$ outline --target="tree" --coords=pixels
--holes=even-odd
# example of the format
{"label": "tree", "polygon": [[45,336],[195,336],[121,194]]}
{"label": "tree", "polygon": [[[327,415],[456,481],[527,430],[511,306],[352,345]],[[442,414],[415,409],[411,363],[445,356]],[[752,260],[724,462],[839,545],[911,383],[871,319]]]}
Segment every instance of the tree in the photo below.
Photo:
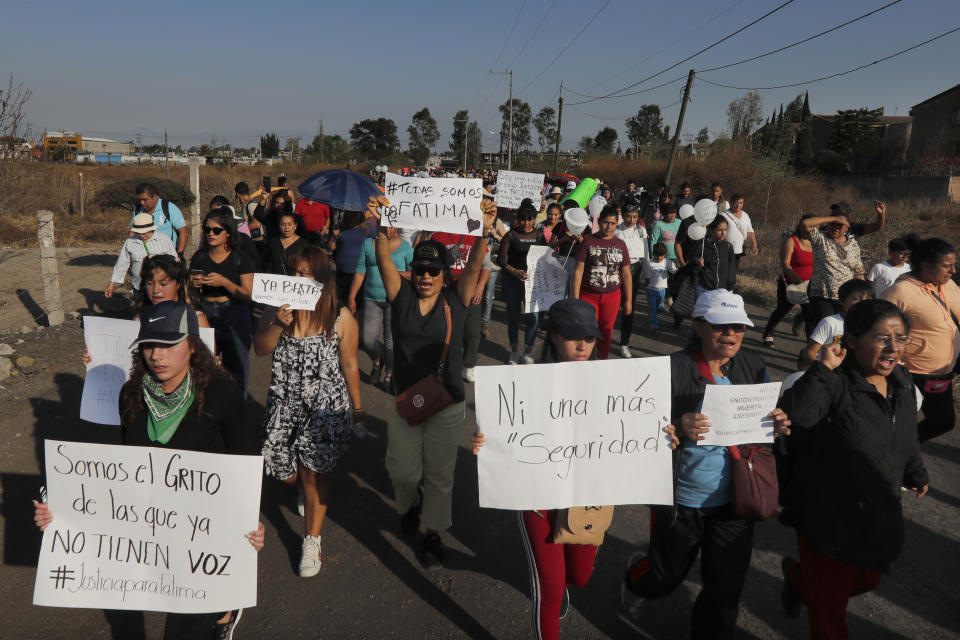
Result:
{"label": "tree", "polygon": [[548,147],[555,146],[557,139],[557,124],[555,120],[555,111],[552,107],[546,106],[539,111],[533,120],[533,124],[538,134],[537,140],[542,152]]}
{"label": "tree", "polygon": [[339,135],[324,135],[321,142],[320,135],[316,135],[310,145],[304,149],[303,154],[304,158],[313,163],[319,163],[321,156],[320,150],[322,145],[323,152],[322,156],[326,163],[336,163],[346,161],[350,155],[350,148],[346,139]]}
{"label": "tree", "polygon": [[471,121],[467,130],[466,137],[468,142],[467,153],[467,159],[468,167],[463,167],[464,171],[469,167],[479,167],[481,162],[482,144],[482,132],[477,121]]}
{"label": "tree", "polygon": [[605,155],[612,155],[617,141],[618,135],[617,131],[610,127],[603,127],[593,139],[593,145],[595,153]]}
{"label": "tree", "polygon": [[813,146],[813,139],[812,116],[809,104],[809,96],[807,92],[804,97],[799,120],[800,124],[797,131],[796,143],[794,150],[794,165],[798,170],[803,171],[811,169],[814,165],[815,160]]}
{"label": "tree", "polygon": [[413,115],[411,124],[407,129],[409,137],[409,147],[408,154],[414,163],[420,165],[425,164],[440,136],[436,121],[431,115],[428,108],[425,107]]}
{"label": "tree", "polygon": [[383,158],[399,150],[400,144],[397,135],[397,128],[395,122],[391,119],[381,117],[376,119],[366,119],[354,124],[350,130],[351,141],[355,148],[367,159]]}
{"label": "tree", "polygon": [[[512,105],[513,116],[512,127],[513,151],[517,152],[531,146],[531,137],[530,128],[532,113],[529,104],[514,97]],[[509,100],[498,107],[502,115],[501,137],[508,142],[509,118],[511,107]]]}
{"label": "tree", "polygon": [[583,136],[580,141],[578,146],[580,150],[584,153],[589,154],[593,153],[594,147],[594,141],[592,137],[588,136]]}
{"label": "tree", "polygon": [[463,158],[464,144],[467,138],[467,132],[469,123],[470,123],[468,110],[460,110],[455,113],[453,120],[453,127],[449,148],[457,158]]}
{"label": "tree", "polygon": [[696,135],[695,142],[702,144],[709,143],[710,139],[709,135],[709,131],[707,127],[703,127]]}
{"label": "tree", "polygon": [[762,99],[756,91],[751,91],[742,98],[732,101],[728,107],[728,123],[731,129],[733,139],[735,140],[748,137],[756,126],[763,122],[762,109]]}
{"label": "tree", "polygon": [[665,144],[669,136],[669,126],[664,130],[660,109],[658,105],[650,104],[644,104],[636,115],[626,120],[627,136],[632,145],[638,148]]}
{"label": "tree", "polygon": [[[260,143],[261,153],[263,157],[273,157],[280,154],[280,143],[277,134],[273,133],[268,133],[260,138]],[[213,148],[212,144],[209,148]]]}
{"label": "tree", "polygon": [[829,149],[837,153],[842,163],[842,173],[874,173],[880,169],[882,158],[882,147],[883,129],[879,124],[879,117],[883,115],[883,107],[875,109],[862,108],[838,111],[835,117],[833,133],[830,140]]}

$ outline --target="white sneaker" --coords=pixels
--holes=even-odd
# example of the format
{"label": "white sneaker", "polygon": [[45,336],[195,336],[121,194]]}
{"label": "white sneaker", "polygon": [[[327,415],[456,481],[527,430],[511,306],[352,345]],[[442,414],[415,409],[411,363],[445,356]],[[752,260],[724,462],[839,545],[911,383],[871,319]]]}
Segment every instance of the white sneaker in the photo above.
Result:
{"label": "white sneaker", "polygon": [[464,382],[474,382],[475,377],[474,372],[474,367],[465,367],[463,371],[463,378]]}
{"label": "white sneaker", "polygon": [[518,364],[519,356],[519,352],[515,351],[511,351],[507,363],[513,365]]}
{"label": "white sneaker", "polygon": [[524,353],[520,359],[520,364],[534,364],[535,361],[533,355],[528,353]]}
{"label": "white sneaker", "polygon": [[632,358],[632,354],[630,351],[629,346],[623,344],[620,348],[620,354],[622,358]]}
{"label": "white sneaker", "polygon": [[302,553],[299,568],[299,576],[305,578],[314,576],[318,574],[321,567],[321,536],[308,536],[304,537],[302,545]]}

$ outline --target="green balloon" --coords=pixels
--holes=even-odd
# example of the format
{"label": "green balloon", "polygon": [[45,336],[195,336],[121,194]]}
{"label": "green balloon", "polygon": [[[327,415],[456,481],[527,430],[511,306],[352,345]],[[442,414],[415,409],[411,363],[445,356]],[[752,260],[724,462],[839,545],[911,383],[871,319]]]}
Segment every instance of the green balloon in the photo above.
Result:
{"label": "green balloon", "polygon": [[586,208],[589,201],[596,191],[598,187],[598,181],[592,178],[584,178],[579,184],[576,189],[559,201],[562,203],[568,200],[574,200],[580,208]]}

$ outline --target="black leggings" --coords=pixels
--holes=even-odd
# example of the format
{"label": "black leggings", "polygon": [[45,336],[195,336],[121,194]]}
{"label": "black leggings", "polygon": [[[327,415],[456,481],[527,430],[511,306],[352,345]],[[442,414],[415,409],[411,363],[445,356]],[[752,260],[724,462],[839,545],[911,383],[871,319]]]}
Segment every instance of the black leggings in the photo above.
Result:
{"label": "black leggings", "polygon": [[914,373],[912,377],[915,385],[920,389],[923,399],[921,408],[925,417],[918,424],[918,439],[922,443],[932,438],[948,432],[954,428],[956,418],[953,400],[953,380],[949,378],[949,385],[937,394],[924,390],[930,380],[938,381],[943,380],[944,376],[926,376]]}
{"label": "black leggings", "polygon": [[[778,278],[777,283],[777,306],[771,314],[765,327],[763,334],[764,337],[772,335],[778,325],[783,319],[796,305],[788,301],[786,293],[786,283],[782,278]],[[808,304],[801,304],[801,315],[805,320],[809,311]],[[809,337],[809,331],[806,336]]]}
{"label": "black leggings", "polygon": [[805,327],[807,336],[811,335],[820,320],[829,316],[842,313],[842,304],[837,300],[820,297],[810,297],[807,307],[807,312],[805,323]]}
{"label": "black leggings", "polygon": [[630,265],[630,269],[632,277],[632,297],[633,313],[629,315],[622,315],[621,322],[621,345],[629,345],[633,330],[633,321],[638,312],[636,308],[638,300],[637,292],[641,289],[640,285],[645,257]]}

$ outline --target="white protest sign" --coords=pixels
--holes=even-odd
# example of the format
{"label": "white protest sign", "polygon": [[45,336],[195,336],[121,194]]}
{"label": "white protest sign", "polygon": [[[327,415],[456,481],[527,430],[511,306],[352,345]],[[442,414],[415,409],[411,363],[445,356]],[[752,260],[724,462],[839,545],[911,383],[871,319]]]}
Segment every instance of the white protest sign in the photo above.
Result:
{"label": "white protest sign", "polygon": [[257,554],[245,536],[258,527],[262,466],[262,457],[202,453],[160,448],[80,443],[46,440],[45,451],[48,504],[54,519],[44,532],[36,577],[33,604],[48,606],[162,611],[185,613],[209,613],[256,605]]}
{"label": "white protest sign", "polygon": [[667,356],[621,360],[575,362],[522,366],[490,366],[477,368],[475,392],[477,422],[487,441],[478,456],[479,503],[481,507],[521,510],[624,504],[671,504],[673,500],[672,457],[668,437],[662,430],[670,421],[670,368]]}
{"label": "white protest sign", "polygon": [[323,284],[309,278],[263,273],[255,273],[253,278],[252,301],[276,307],[288,304],[290,309],[298,310],[313,310],[322,293]]}
{"label": "white protest sign", "polygon": [[567,275],[563,266],[554,256],[554,250],[547,246],[530,246],[527,256],[527,279],[524,283],[525,289],[525,313],[534,313],[548,310],[554,302],[565,299]]}
{"label": "white protest sign", "polygon": [[538,174],[514,171],[500,170],[497,175],[497,183],[496,202],[498,207],[504,207],[514,209],[518,208],[524,198],[530,198],[538,210],[541,205],[545,174]]}
{"label": "white protest sign", "polygon": [[774,424],[772,418],[766,417],[776,406],[781,385],[780,381],[750,385],[707,385],[703,401],[701,413],[709,417],[711,426],[704,439],[697,442],[698,445],[711,445],[726,446],[753,443],[773,442]]}
{"label": "white protest sign", "polygon": [[481,179],[451,178],[427,178],[407,177],[387,172],[384,185],[385,196],[391,204],[380,209],[382,223],[389,227],[447,232],[478,236],[482,234],[483,218],[481,203],[483,188]]}
{"label": "white protest sign", "polygon": [[[118,399],[121,387],[127,381],[132,365],[131,345],[138,336],[140,324],[136,321],[86,315],[83,320],[85,346],[91,359],[87,367],[81,399],[80,416],[82,420],[100,424],[120,425]],[[209,349],[214,353],[214,330],[210,328],[200,328],[200,336]]]}

